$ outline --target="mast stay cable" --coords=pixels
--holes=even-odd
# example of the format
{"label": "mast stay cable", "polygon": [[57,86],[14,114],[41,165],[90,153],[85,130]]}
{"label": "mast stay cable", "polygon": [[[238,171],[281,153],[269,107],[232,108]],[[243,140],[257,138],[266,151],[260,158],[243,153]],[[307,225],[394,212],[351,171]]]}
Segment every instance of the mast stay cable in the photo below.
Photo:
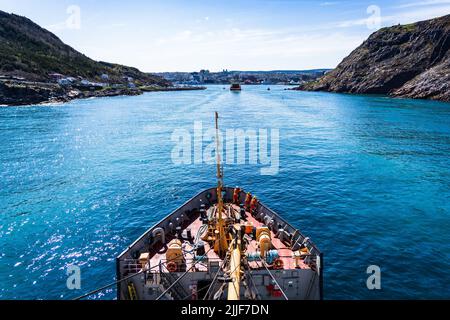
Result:
{"label": "mast stay cable", "polygon": [[282,294],[285,300],[289,300],[288,298],[281,287],[278,282],[273,275],[269,269],[266,262],[263,260],[261,260],[264,266],[268,272],[268,273],[272,279],[278,287]]}
{"label": "mast stay cable", "polygon": [[162,293],[156,298],[157,302],[159,300],[168,292],[180,281],[196,266],[197,262],[201,261],[212,249],[211,247],[204,255],[200,257],[195,261],[193,262],[192,266],[188,269],[176,280]]}

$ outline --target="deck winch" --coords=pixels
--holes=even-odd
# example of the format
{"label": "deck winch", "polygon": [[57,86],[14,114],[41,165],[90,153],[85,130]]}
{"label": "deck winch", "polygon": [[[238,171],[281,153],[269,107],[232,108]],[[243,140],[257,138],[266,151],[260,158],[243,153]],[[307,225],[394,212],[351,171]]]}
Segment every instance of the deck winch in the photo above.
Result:
{"label": "deck winch", "polygon": [[262,260],[266,260],[267,264],[271,265],[280,257],[279,254],[278,250],[270,250],[264,255],[259,251],[251,252],[246,255],[249,262],[257,262]]}
{"label": "deck winch", "polygon": [[166,254],[166,258],[168,262],[169,263],[176,264],[178,270],[185,262],[185,259],[183,254],[182,243],[181,241],[177,239],[173,239],[173,240],[169,242],[168,247]]}
{"label": "deck winch", "polygon": [[268,252],[271,248],[271,235],[270,230],[266,225],[256,229],[256,239],[262,256],[264,257],[267,251]]}

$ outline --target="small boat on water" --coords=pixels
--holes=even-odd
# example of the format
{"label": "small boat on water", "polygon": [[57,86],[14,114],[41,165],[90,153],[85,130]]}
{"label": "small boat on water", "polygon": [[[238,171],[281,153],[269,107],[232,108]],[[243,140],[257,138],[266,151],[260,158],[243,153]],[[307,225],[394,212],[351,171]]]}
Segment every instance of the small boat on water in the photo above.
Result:
{"label": "small boat on water", "polygon": [[240,84],[238,83],[233,83],[230,88],[230,91],[241,91],[242,89]]}
{"label": "small boat on water", "polygon": [[[316,300],[323,298],[323,255],[311,240],[251,194],[238,187],[232,188],[223,186],[223,170],[220,153],[217,153],[217,186],[206,190],[202,191],[148,230],[116,258],[117,286],[117,299],[122,300]],[[219,151],[218,116],[216,112],[216,146]]]}

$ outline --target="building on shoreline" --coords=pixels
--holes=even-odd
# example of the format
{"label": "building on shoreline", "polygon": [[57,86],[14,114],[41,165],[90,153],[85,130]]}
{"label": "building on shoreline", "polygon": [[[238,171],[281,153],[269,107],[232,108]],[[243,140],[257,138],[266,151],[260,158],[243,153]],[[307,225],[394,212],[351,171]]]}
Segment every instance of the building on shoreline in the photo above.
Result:
{"label": "building on shoreline", "polygon": [[198,72],[167,72],[156,74],[175,84],[201,85],[208,84],[229,84],[233,82],[237,82],[249,85],[270,84],[298,85],[304,82],[314,80],[324,75],[329,69],[304,70],[254,71],[229,71],[225,69],[219,72],[211,72],[208,70],[201,70]]}

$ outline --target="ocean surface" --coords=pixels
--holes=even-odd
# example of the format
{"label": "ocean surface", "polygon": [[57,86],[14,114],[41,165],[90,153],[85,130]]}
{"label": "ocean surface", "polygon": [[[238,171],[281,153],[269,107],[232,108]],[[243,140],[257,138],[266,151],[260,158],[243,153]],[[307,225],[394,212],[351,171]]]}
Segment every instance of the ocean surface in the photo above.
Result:
{"label": "ocean surface", "polygon": [[[450,103],[393,99],[385,97],[287,91],[281,86],[244,86],[242,93],[233,93],[221,86],[211,86],[205,91],[147,93],[141,96],[80,100],[58,105],[0,108],[0,299],[71,299],[115,280],[115,257],[148,228],[200,191],[215,185],[215,166],[210,164],[175,164],[172,153],[176,144],[172,136],[177,128],[194,133],[194,121],[202,121],[204,131],[213,128],[214,111],[220,111],[222,129],[279,129],[279,172],[275,175],[261,175],[262,164],[225,164],[225,185],[238,185],[256,194],[262,201],[312,238],[325,255],[325,299],[371,299],[450,298]],[[81,290],[70,291],[66,285],[67,269],[71,264],[81,267]],[[367,269],[371,264],[381,267],[381,290],[367,290]],[[92,299],[115,299],[115,287],[92,296]]]}

